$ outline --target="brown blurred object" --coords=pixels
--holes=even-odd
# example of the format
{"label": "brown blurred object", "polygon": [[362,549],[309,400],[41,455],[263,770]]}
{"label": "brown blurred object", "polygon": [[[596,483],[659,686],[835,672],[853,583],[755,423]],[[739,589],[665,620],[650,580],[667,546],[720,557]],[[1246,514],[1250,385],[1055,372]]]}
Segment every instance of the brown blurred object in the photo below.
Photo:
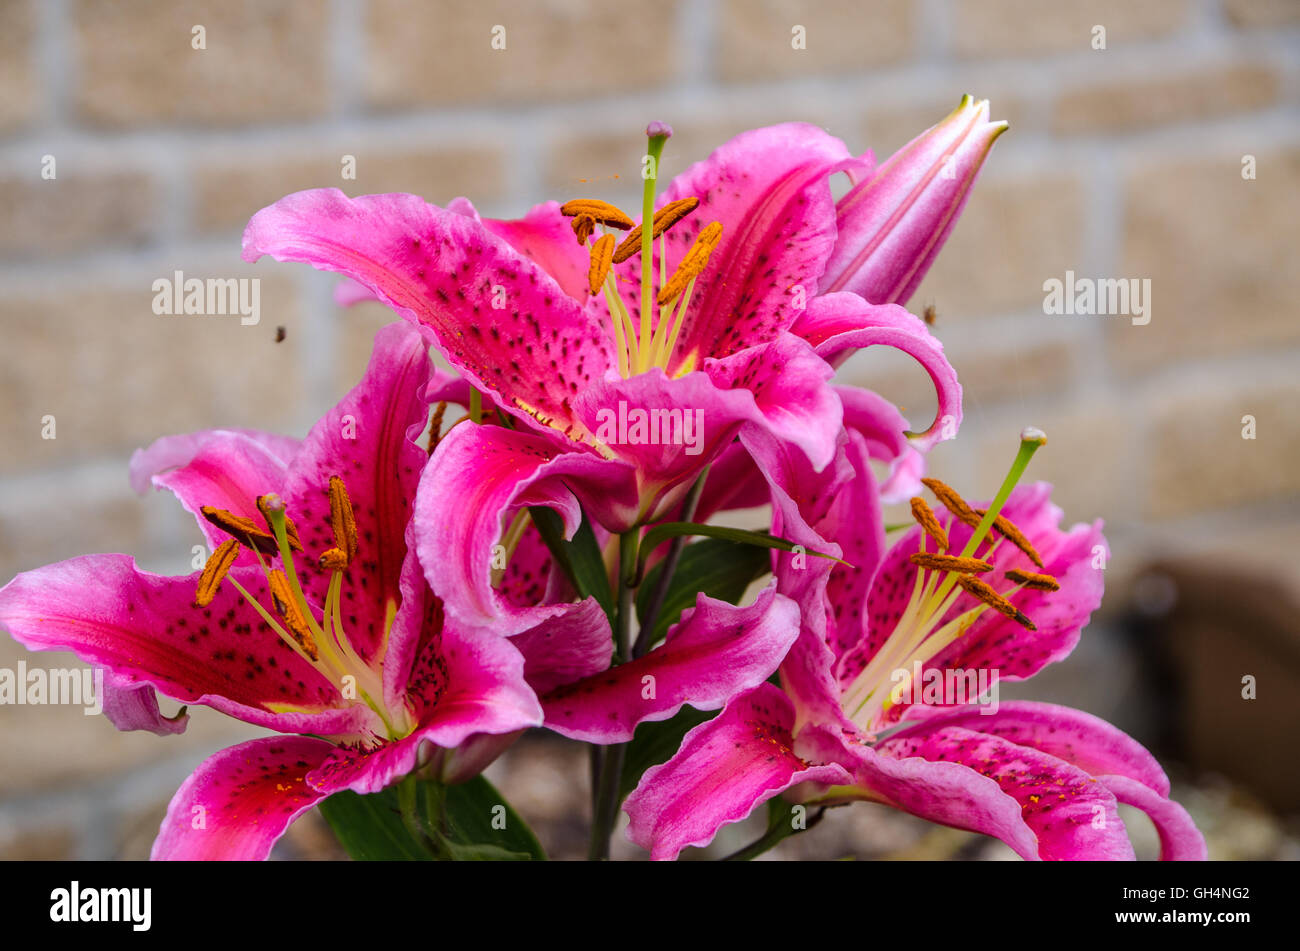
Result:
{"label": "brown blurred object", "polygon": [[1300,599],[1294,587],[1270,575],[1238,573],[1199,561],[1175,560],[1154,563],[1137,577],[1133,591],[1133,630],[1149,655],[1152,690],[1166,680],[1170,702],[1162,711],[1162,748],[1196,773],[1216,772],[1247,789],[1280,813],[1300,812],[1300,721],[1295,712],[1300,690]]}

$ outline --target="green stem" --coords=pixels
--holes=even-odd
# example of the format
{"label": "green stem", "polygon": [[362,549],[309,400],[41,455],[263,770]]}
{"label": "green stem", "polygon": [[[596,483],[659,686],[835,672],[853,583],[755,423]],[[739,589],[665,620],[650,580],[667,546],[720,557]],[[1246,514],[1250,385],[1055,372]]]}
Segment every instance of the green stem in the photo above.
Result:
{"label": "green stem", "polygon": [[476,424],[481,424],[483,418],[482,401],[482,394],[475,388],[471,388],[469,408],[469,416],[472,423]]}
{"label": "green stem", "polygon": [[421,819],[418,808],[418,782],[414,774],[406,776],[397,786],[397,795],[400,814],[404,825],[411,838],[427,851],[433,852],[429,835]]}
{"label": "green stem", "polygon": [[[650,650],[658,617],[669,590],[672,577],[680,560],[687,537],[683,535],[673,539],[644,617],[632,654],[633,660],[643,656]],[[709,470],[707,465],[690,489],[683,503],[679,520],[688,522],[693,521]]]}
{"label": "green stem", "polygon": [[721,861],[749,861],[766,852],[783,840],[799,832],[810,830],[820,822],[825,815],[826,807],[822,807],[803,830],[795,830],[785,821],[772,824],[763,836],[746,846],[724,857]]}
{"label": "green stem", "polygon": [[628,658],[629,635],[634,603],[639,535],[639,530],[634,528],[620,535],[618,590],[618,607],[614,632],[615,648],[615,663],[622,663]]}
{"label": "green stem", "polygon": [[[626,753],[626,744],[615,744],[605,748],[599,758],[591,834],[588,856],[593,861],[609,860],[610,841],[617,818],[622,769]],[[620,560],[618,577],[618,605],[614,627],[614,660],[616,664],[624,662],[628,655],[630,625],[635,591],[634,578],[640,532],[638,528],[632,528],[620,536]]]}

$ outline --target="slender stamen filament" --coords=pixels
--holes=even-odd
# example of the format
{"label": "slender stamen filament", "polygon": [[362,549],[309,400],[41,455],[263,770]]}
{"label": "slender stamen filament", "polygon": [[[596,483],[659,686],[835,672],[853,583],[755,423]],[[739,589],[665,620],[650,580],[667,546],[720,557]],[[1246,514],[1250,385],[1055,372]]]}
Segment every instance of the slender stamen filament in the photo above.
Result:
{"label": "slender stamen filament", "polygon": [[503,535],[500,543],[504,551],[501,567],[493,567],[492,574],[492,585],[499,585],[504,573],[530,522],[529,512],[527,508],[521,508],[515,515],[511,523]]}
{"label": "slender stamen filament", "polygon": [[[642,201],[642,224],[636,224],[615,206],[595,199],[576,199],[561,205],[561,213],[573,218],[572,227],[578,243],[586,246],[596,224],[629,231],[623,241],[614,246],[612,235],[605,234],[591,246],[587,286],[591,294],[604,293],[613,329],[620,375],[625,378],[657,367],[668,370],[696,282],[720,236],[722,225],[716,221],[706,225],[671,276],[668,271],[666,231],[699,207],[700,200],[693,196],[670,201],[657,211],[653,211],[659,164],[665,143],[671,132],[663,123],[653,123],[647,128],[648,144]],[[637,254],[641,253],[639,320],[634,320],[621,296],[613,268]],[[654,293],[654,240],[658,240],[658,294]],[[678,370],[678,376],[690,371],[696,358],[693,353]]]}
{"label": "slender stamen filament", "polygon": [[[265,532],[251,520],[206,506],[204,513],[213,523],[227,526],[237,536],[222,545],[209,561],[197,584],[196,607],[210,605],[222,580],[227,580],[285,644],[329,682],[334,683],[346,699],[360,698],[380,717],[392,739],[409,732],[409,714],[403,705],[395,718],[385,706],[382,679],[379,671],[396,605],[389,603],[385,620],[384,641],[369,664],[359,656],[343,628],[341,607],[343,575],[358,553],[358,536],[351,503],[341,478],[331,477],[329,489],[331,523],[337,544],[320,555],[317,567],[331,573],[319,622],[316,618],[297,576],[293,553],[303,549],[283,504],[275,494],[257,498],[257,506],[271,532]],[[229,571],[240,549],[239,539],[252,539],[257,543],[250,546],[266,579],[274,612],[267,610]],[[264,556],[264,538],[274,540],[281,566],[273,568]]]}
{"label": "slender stamen filament", "polygon": [[[1034,548],[1020,530],[999,514],[1037,448],[1046,442],[1039,432],[1026,429],[1015,461],[987,510],[974,510],[953,489],[935,479],[923,480],[951,515],[953,522],[963,521],[973,529],[960,554],[949,552],[950,525],[945,528],[922,498],[912,499],[912,513],[920,528],[916,552],[907,557],[916,570],[912,594],[893,628],[865,666],[843,689],[841,703],[848,716],[866,732],[872,731],[894,704],[888,686],[898,680],[895,671],[904,671],[903,688],[910,684],[917,665],[927,664],[964,635],[984,612],[991,608],[1033,630],[1032,621],[1010,600],[1027,586],[1046,591],[1060,588],[1054,577],[1015,569],[1007,570],[1004,577],[1017,584],[1004,594],[978,577],[994,570],[993,557],[1005,540],[1027,554]],[[945,621],[963,594],[972,596],[980,603]],[[936,552],[927,552],[927,542],[935,542]]]}

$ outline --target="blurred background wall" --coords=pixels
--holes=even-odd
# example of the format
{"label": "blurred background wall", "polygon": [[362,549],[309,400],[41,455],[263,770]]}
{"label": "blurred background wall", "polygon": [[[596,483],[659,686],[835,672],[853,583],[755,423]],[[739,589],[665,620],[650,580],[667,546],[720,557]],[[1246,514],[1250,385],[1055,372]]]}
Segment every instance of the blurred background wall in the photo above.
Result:
{"label": "blurred background wall", "polygon": [[[239,232],[254,211],[290,191],[332,184],[352,194],[409,190],[439,204],[465,193],[487,214],[513,217],[544,198],[630,197],[649,118],[674,124],[664,170],[670,176],[740,129],[796,118],[818,124],[880,160],[952,109],[963,92],[991,99],[993,117],[1010,119],[956,231],[911,306],[935,305],[939,334],[964,383],[966,420],[959,438],[932,453],[932,471],[973,497],[993,494],[1026,423],[1050,434],[1030,473],[1054,481],[1068,522],[1104,516],[1112,548],[1106,605],[1073,657],[1018,693],[1070,702],[1114,719],[1171,757],[1181,790],[1221,857],[1296,857],[1286,818],[1296,807],[1297,593],[1300,589],[1300,266],[1300,0],[665,0],[652,4],[565,0],[222,0],[0,0],[0,577],[89,551],[128,551],[153,570],[187,573],[199,535],[168,496],[134,497],[125,480],[130,451],[164,434],[217,426],[251,426],[300,434],[357,379],[384,311],[374,304],[344,314],[332,304],[333,278],[300,266],[241,264]],[[200,710],[185,737],[123,735],[75,707],[0,707],[0,856],[143,857],[174,788],[203,756],[253,731]],[[787,848],[787,854],[998,855],[981,841],[860,806]],[[551,744],[549,760],[521,747],[492,774],[564,855],[566,827],[581,828],[585,768],[571,747]],[[261,277],[261,322],[154,315],[152,282],[180,270],[188,277]],[[1070,270],[1080,277],[1151,279],[1151,321],[1045,315],[1043,282]],[[900,356],[864,354],[843,375],[895,399],[919,429],[934,415],[928,382]],[[303,821],[281,849],[286,856],[331,854],[320,825]],[[0,665],[67,666],[68,658],[27,655],[0,637]],[[1242,675],[1259,677],[1258,707],[1240,698]],[[1243,416],[1255,418],[1255,439],[1243,439]]]}

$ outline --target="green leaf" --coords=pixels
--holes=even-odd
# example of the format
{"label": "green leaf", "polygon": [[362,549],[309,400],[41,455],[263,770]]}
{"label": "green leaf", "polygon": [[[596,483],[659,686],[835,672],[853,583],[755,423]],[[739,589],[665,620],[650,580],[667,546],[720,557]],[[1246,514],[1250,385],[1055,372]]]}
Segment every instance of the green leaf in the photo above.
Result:
{"label": "green leaf", "polygon": [[402,820],[395,786],[377,793],[362,795],[347,791],[336,793],[320,803],[318,807],[343,847],[355,861],[429,861],[433,857],[422,844],[412,839]]}
{"label": "green leaf", "polygon": [[[636,572],[636,579],[641,579],[644,575],[646,561],[653,550],[666,541],[674,537],[696,535],[730,540],[764,548],[792,551],[799,546],[795,543],[766,533],[690,522],[668,522],[659,524],[648,531],[642,539]],[[827,554],[812,551],[805,553],[846,564],[843,560]]]}
{"label": "green leaf", "polygon": [[695,727],[715,717],[719,711],[700,711],[685,705],[675,716],[665,721],[641,723],[636,729],[633,739],[628,743],[620,781],[620,802],[637,786],[643,773],[651,767],[667,761],[677,752],[686,733]]}
{"label": "green leaf", "polygon": [[534,860],[535,856],[522,852],[513,852],[496,846],[483,844],[465,845],[449,842],[448,846],[451,852],[453,861],[527,861]]}
{"label": "green leaf", "polygon": [[[420,810],[427,811],[443,796],[447,829],[445,845],[454,860],[495,861],[545,860],[545,852],[530,828],[485,777],[479,776],[467,783],[441,788],[428,781],[417,782]],[[424,844],[413,839],[402,820],[396,785],[367,796],[349,792],[336,793],[318,806],[343,847],[357,861],[391,861],[432,860],[434,856]]]}
{"label": "green leaf", "polygon": [[533,506],[528,510],[543,540],[561,568],[582,597],[594,596],[612,621],[615,606],[602,554],[590,524],[585,518],[570,541],[564,538],[562,518],[552,509],[545,506]]}
{"label": "green leaf", "polygon": [[[755,546],[726,539],[707,539],[684,548],[655,622],[655,628],[648,643],[652,645],[662,640],[670,626],[678,621],[683,610],[695,606],[697,593],[736,604],[750,584],[769,570],[770,560],[766,550]],[[638,592],[636,607],[639,621],[643,621],[661,577],[664,563],[660,562],[648,574]]]}
{"label": "green leaf", "polygon": [[455,845],[479,849],[478,860],[546,860],[546,855],[540,843],[528,825],[486,778],[481,775],[466,783],[445,787],[445,806],[450,838]]}

